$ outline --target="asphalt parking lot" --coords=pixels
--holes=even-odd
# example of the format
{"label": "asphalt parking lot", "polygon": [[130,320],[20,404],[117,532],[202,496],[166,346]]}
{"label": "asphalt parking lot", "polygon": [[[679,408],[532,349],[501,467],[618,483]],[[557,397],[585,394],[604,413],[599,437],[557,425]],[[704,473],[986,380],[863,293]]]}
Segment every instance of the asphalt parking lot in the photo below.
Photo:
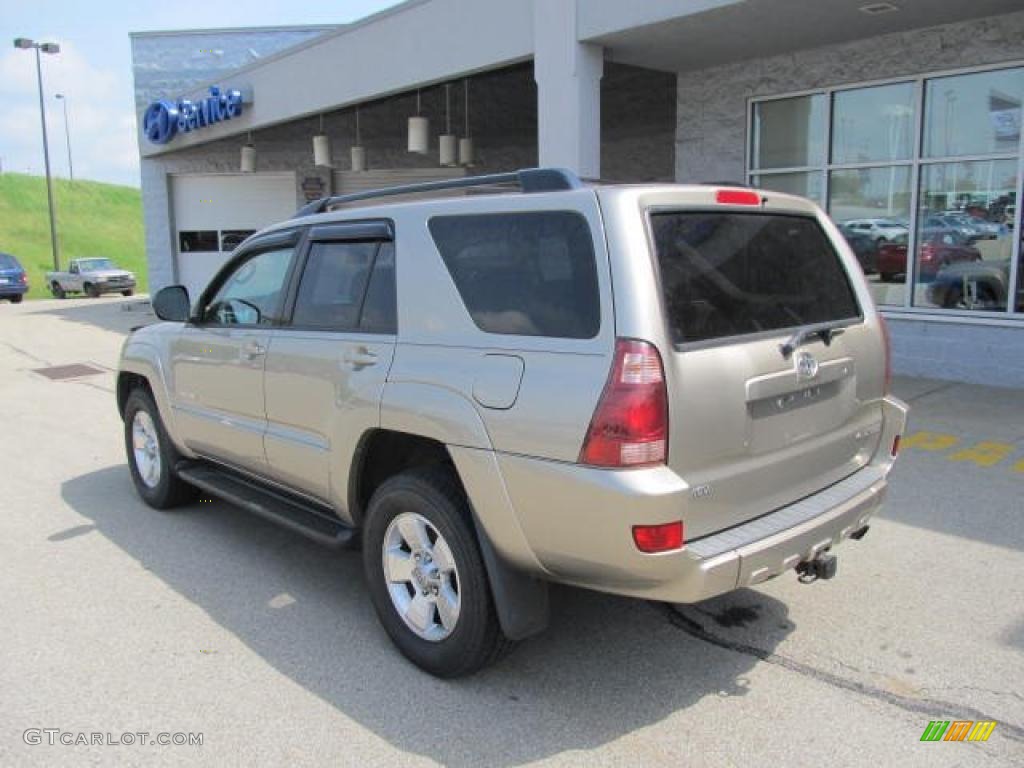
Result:
{"label": "asphalt parking lot", "polygon": [[[674,608],[570,589],[555,590],[551,630],[521,646],[505,662],[470,679],[445,683],[423,674],[392,650],[364,591],[358,553],[333,553],[219,502],[201,503],[174,513],[154,513],[136,498],[129,479],[112,389],[119,347],[129,327],[148,321],[137,298],[0,303],[0,765],[108,764],[307,764],[516,766],[533,762],[563,765],[1021,765],[1024,753],[1024,392],[920,380],[897,380],[896,393],[912,403],[911,425],[886,509],[863,541],[840,547],[838,578],[806,587],[790,576],[698,605]],[[987,743],[920,742],[932,720],[998,722]],[[129,744],[26,744],[25,730],[36,728],[121,740],[126,732],[150,734]],[[35,370],[74,362],[95,367],[95,374],[53,382]],[[158,733],[202,733],[203,745],[150,745]]]}

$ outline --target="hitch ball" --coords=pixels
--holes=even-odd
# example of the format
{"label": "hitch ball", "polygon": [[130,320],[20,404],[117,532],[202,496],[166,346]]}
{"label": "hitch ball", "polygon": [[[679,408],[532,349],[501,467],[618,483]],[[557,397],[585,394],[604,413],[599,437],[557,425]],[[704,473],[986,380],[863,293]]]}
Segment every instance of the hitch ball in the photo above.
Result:
{"label": "hitch ball", "polygon": [[796,569],[800,583],[810,583],[819,579],[827,580],[833,578],[837,572],[838,560],[836,556],[828,553],[821,553],[810,560],[799,563]]}

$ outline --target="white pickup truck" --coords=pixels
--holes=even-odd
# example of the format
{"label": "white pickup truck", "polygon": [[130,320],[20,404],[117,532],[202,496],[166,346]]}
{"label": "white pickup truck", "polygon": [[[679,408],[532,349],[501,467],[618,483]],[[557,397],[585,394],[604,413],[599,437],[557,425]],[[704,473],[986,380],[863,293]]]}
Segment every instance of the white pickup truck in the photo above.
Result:
{"label": "white pickup truck", "polygon": [[117,268],[109,258],[101,257],[71,259],[67,271],[46,272],[46,281],[54,297],[63,299],[70,293],[81,293],[94,298],[106,293],[118,292],[125,296],[131,296],[136,286],[136,278],[132,272]]}

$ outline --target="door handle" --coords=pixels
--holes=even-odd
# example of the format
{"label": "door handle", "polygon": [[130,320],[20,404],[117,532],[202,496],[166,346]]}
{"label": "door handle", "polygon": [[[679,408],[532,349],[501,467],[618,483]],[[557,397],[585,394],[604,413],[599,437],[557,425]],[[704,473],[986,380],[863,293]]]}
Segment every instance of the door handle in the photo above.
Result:
{"label": "door handle", "polygon": [[365,347],[361,346],[354,349],[347,350],[344,356],[344,361],[357,369],[364,367],[375,365],[378,361],[377,355]]}
{"label": "door handle", "polygon": [[257,342],[251,342],[242,348],[242,357],[247,360],[252,360],[265,354],[266,348]]}

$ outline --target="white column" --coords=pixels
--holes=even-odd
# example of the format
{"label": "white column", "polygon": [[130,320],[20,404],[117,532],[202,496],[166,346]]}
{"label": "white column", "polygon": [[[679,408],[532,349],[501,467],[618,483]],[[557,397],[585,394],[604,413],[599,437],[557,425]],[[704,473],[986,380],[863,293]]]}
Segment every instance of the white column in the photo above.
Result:
{"label": "white column", "polygon": [[600,178],[600,81],[603,74],[603,48],[599,45],[579,43],[577,39],[577,0],[534,0],[534,26],[535,76],[538,92],[538,138],[539,166],[565,167],[587,178]]}

